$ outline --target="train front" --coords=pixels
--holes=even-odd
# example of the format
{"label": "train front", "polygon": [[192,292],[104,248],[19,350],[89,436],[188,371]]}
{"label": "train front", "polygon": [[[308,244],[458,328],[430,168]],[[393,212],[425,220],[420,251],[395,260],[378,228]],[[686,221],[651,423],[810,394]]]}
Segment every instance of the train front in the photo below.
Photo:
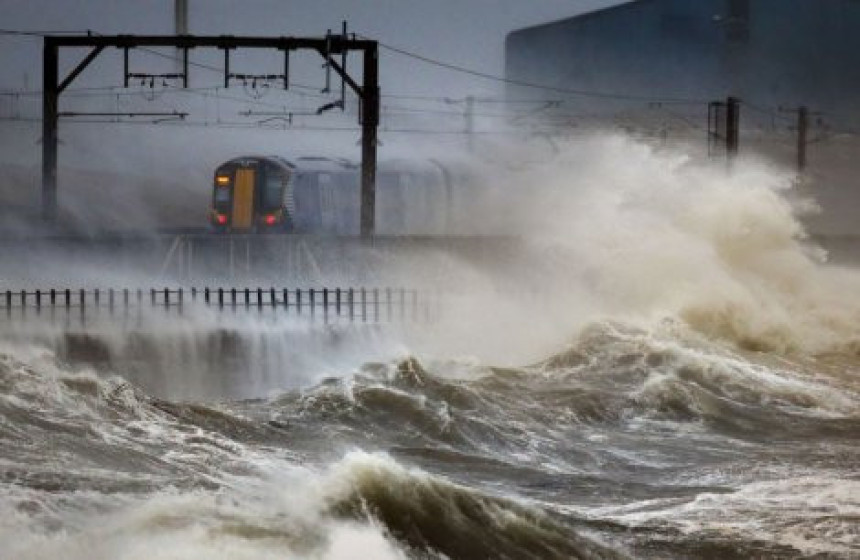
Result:
{"label": "train front", "polygon": [[291,224],[285,202],[290,170],[286,165],[270,158],[254,157],[247,157],[231,160],[219,166],[215,171],[214,178],[212,205],[210,213],[210,223],[215,231],[247,233],[256,232],[280,232],[289,231]]}

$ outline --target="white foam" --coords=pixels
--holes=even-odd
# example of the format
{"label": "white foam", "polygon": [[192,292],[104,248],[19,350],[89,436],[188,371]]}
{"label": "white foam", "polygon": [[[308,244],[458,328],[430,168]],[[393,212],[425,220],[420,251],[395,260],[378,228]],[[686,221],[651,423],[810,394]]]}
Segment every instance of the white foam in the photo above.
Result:
{"label": "white foam", "polygon": [[727,493],[701,493],[691,500],[684,501],[677,498],[650,500],[617,506],[590,508],[576,508],[577,512],[596,518],[613,520],[627,525],[647,527],[668,524],[688,535],[705,534],[719,534],[728,539],[743,541],[762,541],[791,546],[805,554],[827,553],[836,554],[853,554],[860,550],[860,535],[856,527],[856,520],[860,514],[860,481],[841,477],[837,473],[832,477],[820,475],[790,476],[780,480],[746,483]]}

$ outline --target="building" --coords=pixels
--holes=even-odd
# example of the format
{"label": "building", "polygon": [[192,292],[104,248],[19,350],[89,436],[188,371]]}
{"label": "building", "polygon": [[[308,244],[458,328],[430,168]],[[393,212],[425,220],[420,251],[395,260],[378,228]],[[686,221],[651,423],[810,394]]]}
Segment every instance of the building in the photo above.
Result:
{"label": "building", "polygon": [[[506,76],[510,80],[548,85],[563,90],[576,90],[596,95],[574,95],[560,91],[553,94],[583,104],[620,107],[634,103],[617,97],[716,100],[733,94],[752,106],[771,108],[805,105],[832,114],[832,120],[854,127],[860,125],[860,64],[856,61],[860,48],[860,0],[638,0],[600,11],[511,32],[506,39]],[[535,89],[510,86],[509,96],[535,96]]]}

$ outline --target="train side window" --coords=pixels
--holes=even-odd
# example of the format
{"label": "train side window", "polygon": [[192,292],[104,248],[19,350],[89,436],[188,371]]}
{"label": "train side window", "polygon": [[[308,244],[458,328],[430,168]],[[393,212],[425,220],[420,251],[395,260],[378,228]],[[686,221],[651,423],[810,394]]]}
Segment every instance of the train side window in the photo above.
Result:
{"label": "train side window", "polygon": [[319,204],[320,200],[317,188],[317,178],[318,174],[314,172],[305,172],[296,174],[293,190],[295,209],[294,221],[297,230],[306,232],[311,231],[316,231],[320,225],[320,211]]}
{"label": "train side window", "polygon": [[320,173],[318,176],[318,182],[320,209],[322,225],[324,229],[336,229],[336,204],[333,180],[331,173]]}
{"label": "train side window", "polygon": [[337,198],[336,202],[338,219],[337,233],[342,234],[357,234],[360,230],[360,178],[358,173],[352,172],[339,173],[338,187],[336,192]]}
{"label": "train side window", "polygon": [[268,210],[277,208],[281,205],[284,182],[283,174],[277,169],[273,167],[266,167],[266,173],[263,187],[262,200],[263,207]]}

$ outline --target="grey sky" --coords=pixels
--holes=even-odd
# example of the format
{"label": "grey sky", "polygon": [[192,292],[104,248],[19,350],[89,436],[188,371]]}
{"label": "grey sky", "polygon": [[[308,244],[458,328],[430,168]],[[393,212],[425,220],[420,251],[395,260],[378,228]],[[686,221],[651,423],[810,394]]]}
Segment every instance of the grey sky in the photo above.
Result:
{"label": "grey sky", "polygon": [[[192,34],[322,35],[327,28],[338,28],[342,20],[348,20],[352,30],[428,56],[497,74],[503,74],[503,41],[508,31],[619,3],[619,0],[409,0],[190,0]],[[2,28],[55,31],[91,29],[100,33],[138,33],[163,34],[172,32],[173,0],[0,0],[0,11],[3,15]],[[418,93],[432,86],[435,94],[460,94],[464,91],[483,93],[498,91],[498,85],[450,73],[389,53],[384,53],[382,61],[382,87],[388,91]],[[2,79],[0,87],[20,89],[26,80],[31,88],[39,88],[40,44],[34,39],[2,37]],[[96,70],[81,78],[92,80]],[[208,55],[195,53],[195,58]]]}

